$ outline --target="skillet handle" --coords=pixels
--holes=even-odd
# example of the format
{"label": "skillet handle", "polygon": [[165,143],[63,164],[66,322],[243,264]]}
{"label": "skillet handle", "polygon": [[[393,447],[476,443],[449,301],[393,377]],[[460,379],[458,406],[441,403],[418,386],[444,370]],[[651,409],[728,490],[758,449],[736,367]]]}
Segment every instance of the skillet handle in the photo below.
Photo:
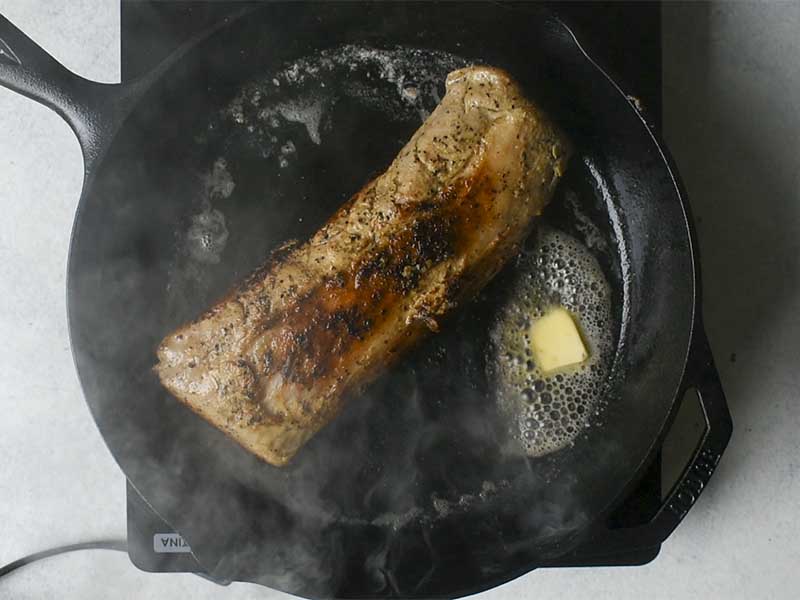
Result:
{"label": "skillet handle", "polygon": [[22,94],[52,109],[65,119],[77,136],[83,153],[85,174],[89,172],[123,117],[127,107],[128,87],[117,84],[104,84],[85,79],[67,69],[4,17],[0,14],[0,85]]}
{"label": "skillet handle", "polygon": [[681,398],[689,388],[697,391],[706,426],[706,431],[694,454],[659,510],[650,522],[636,527],[613,529],[604,529],[602,533],[604,546],[608,543],[612,551],[626,551],[657,546],[664,542],[680,523],[705,489],[730,439],[732,432],[732,420],[707,338],[702,323],[698,320],[695,325],[687,369],[681,391]]}

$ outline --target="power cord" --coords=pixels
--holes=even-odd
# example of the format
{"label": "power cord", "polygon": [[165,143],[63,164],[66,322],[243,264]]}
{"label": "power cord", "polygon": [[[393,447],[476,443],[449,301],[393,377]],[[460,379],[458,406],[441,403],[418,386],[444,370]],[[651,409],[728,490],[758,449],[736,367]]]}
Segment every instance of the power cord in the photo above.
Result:
{"label": "power cord", "polygon": [[[82,550],[111,550],[123,552],[127,552],[127,540],[101,540],[62,546],[29,555],[14,561],[4,566],[0,567],[0,578],[1,578],[20,568],[39,560],[66,553]],[[202,572],[197,572],[194,574],[200,577],[220,586],[229,586],[232,581],[220,579],[216,579]]]}
{"label": "power cord", "polygon": [[58,555],[81,550],[93,550],[97,549],[127,552],[127,540],[100,540],[74,544],[57,547],[29,555],[14,561],[4,566],[0,567],[0,578],[18,569],[36,561]]}

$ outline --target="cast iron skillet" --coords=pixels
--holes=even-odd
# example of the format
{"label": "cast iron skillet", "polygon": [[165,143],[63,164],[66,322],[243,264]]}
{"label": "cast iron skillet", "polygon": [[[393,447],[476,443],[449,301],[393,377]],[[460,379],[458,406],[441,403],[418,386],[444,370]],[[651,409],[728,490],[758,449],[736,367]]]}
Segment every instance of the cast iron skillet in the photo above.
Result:
{"label": "cast iron skillet", "polygon": [[[701,323],[697,258],[683,190],[662,143],[616,84],[586,55],[567,27],[543,9],[477,4],[270,4],[224,23],[185,47],[143,80],[117,86],[89,82],[66,70],[5,19],[0,18],[0,83],[58,111],[76,131],[85,159],[85,183],[74,226],[67,280],[71,342],[84,393],[102,433],[126,476],[157,513],[184,535],[201,565],[216,579],[255,581],[299,595],[361,597],[450,597],[476,592],[511,579],[601,534],[625,549],[657,545],[677,526],[712,474],[731,433],[731,421]],[[322,124],[319,146],[287,121],[297,149],[289,168],[276,167],[274,148],[260,147],[219,115],[247,82],[272,72],[287,61],[350,42],[377,48],[401,46],[444,51],[506,68],[570,135],[579,151],[565,178],[609,243],[610,252],[599,257],[613,286],[619,321],[618,351],[605,411],[575,446],[540,460],[513,459],[499,453],[500,434],[484,373],[486,319],[503,276],[479,300],[461,309],[441,334],[415,351],[304,449],[288,469],[280,471],[258,461],[162,391],[151,371],[154,347],[166,332],[197,313],[257,265],[282,240],[307,237],[347,197],[388,163],[420,120],[346,96],[357,84],[374,95],[395,94],[376,78],[342,75],[341,100]],[[603,518],[638,480],[661,443],[685,390],[697,388],[709,429],[678,484],[652,521],[635,529],[607,531]],[[183,235],[203,210],[203,176],[220,156],[227,161],[237,188],[213,207],[225,216],[228,238],[219,263],[191,263]],[[572,220],[557,197],[545,218],[569,231]]]}

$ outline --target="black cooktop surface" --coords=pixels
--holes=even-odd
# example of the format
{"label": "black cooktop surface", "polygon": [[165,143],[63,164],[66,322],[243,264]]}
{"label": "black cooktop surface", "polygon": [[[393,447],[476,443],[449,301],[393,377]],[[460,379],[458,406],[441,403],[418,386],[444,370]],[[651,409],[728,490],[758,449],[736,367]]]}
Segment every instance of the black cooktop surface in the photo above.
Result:
{"label": "black cooktop surface", "polygon": [[[638,98],[646,108],[651,121],[659,126],[661,118],[661,3],[621,2],[548,2],[550,6],[573,28],[582,44],[617,80],[626,92]],[[132,79],[150,70],[185,40],[247,3],[214,1],[146,2],[139,0],[122,0],[121,21],[123,82]],[[188,546],[176,532],[154,512],[132,487],[128,484],[128,531],[129,555],[136,566],[146,571],[203,573]],[[661,464],[657,458],[637,488],[610,517],[609,527],[631,527],[645,522],[658,510],[661,500]],[[661,546],[632,548],[623,552],[609,553],[601,538],[547,566],[587,566],[644,564],[655,558]]]}

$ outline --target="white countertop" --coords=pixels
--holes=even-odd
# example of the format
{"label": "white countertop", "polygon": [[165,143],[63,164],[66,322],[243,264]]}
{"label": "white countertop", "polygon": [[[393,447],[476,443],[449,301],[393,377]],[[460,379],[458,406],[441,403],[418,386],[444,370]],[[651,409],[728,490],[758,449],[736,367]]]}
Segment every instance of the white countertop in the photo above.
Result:
{"label": "white countertop", "polygon": [[[653,563],[643,567],[539,570],[479,596],[483,600],[501,600],[523,597],[586,599],[731,598],[796,598],[800,585],[800,372],[797,368],[800,332],[800,4],[667,4],[664,9],[665,131],[689,189],[701,243],[707,326],[735,420],[734,437],[709,487]],[[83,180],[80,150],[67,125],[50,111],[0,87],[0,240],[0,340],[0,415],[0,566],[26,554],[67,543],[125,535],[125,480],[100,437],[81,395],[68,346],[65,311],[65,267],[71,224]],[[26,567],[0,580],[0,600],[169,598],[223,599],[290,598],[283,594],[245,583],[223,588],[191,575],[140,573],[122,553],[93,551],[59,556]],[[0,0],[0,11],[79,75],[103,81],[119,81],[119,11],[116,0]]]}

